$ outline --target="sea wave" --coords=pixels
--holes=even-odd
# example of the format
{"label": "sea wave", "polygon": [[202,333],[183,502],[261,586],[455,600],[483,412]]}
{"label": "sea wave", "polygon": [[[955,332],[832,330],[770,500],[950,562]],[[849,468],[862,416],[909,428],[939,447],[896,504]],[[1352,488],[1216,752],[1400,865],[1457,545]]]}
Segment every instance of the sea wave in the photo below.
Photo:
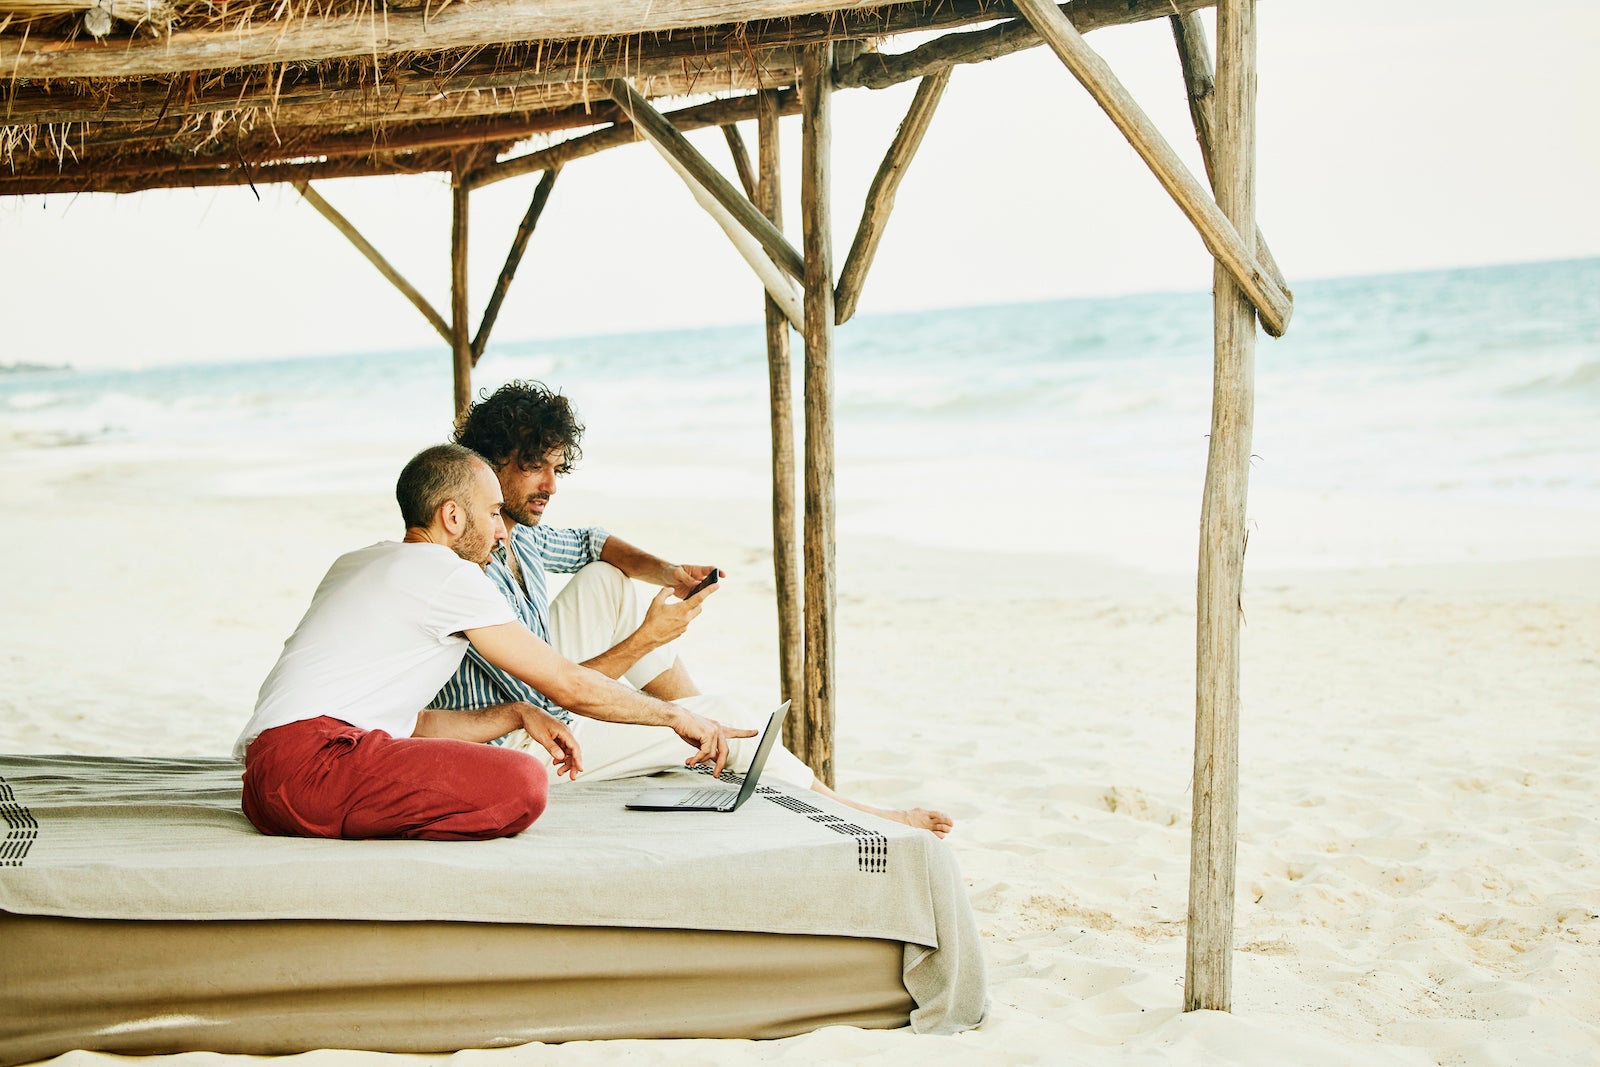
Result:
{"label": "sea wave", "polygon": [[[1257,344],[1254,443],[1259,475],[1313,491],[1542,493],[1576,499],[1595,493],[1600,457],[1600,260],[1300,283],[1294,330]],[[1205,463],[1212,400],[1211,301],[1206,293],[1178,293],[859,317],[837,333],[834,402],[841,461],[1048,461],[1062,478],[1160,480],[1195,477]],[[8,450],[140,444],[221,447],[286,443],[331,454],[379,441],[409,448],[447,436],[451,420],[450,355],[437,348],[131,370],[85,369],[0,376],[0,436]],[[763,327],[751,325],[509,343],[491,347],[474,376],[481,390],[518,376],[543,380],[572,397],[595,442],[615,442],[630,455],[759,454],[767,449],[768,385]],[[797,422],[804,393],[804,350],[797,340],[790,371]]]}

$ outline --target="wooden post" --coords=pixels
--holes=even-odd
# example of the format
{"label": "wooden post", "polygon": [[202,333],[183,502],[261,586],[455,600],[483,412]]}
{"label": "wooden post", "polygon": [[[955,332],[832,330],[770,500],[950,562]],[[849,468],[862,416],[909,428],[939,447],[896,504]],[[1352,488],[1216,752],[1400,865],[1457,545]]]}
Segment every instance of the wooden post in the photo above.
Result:
{"label": "wooden post", "polygon": [[471,406],[472,372],[472,345],[467,306],[467,260],[469,187],[464,183],[464,167],[452,171],[451,292],[454,403],[456,421],[460,420]]}
{"label": "wooden post", "polygon": [[[1283,335],[1293,311],[1293,294],[1272,281],[1227,216],[1190,171],[1103,60],[1087,44],[1064,13],[1047,0],[1016,0],[1016,6],[1117,126],[1193,224],[1216,261],[1225,265],[1259,312],[1263,327],[1274,336]],[[1249,233],[1253,245],[1254,226]]]}
{"label": "wooden post", "polygon": [[[794,426],[790,378],[791,371],[789,321],[770,295],[765,298],[766,343],[768,362],[771,434],[773,559],[777,596],[780,690],[783,698],[801,705],[804,689],[799,546],[796,537]],[[758,157],[757,206],[780,230],[782,225],[779,127],[780,103],[777,91],[763,91],[758,110]],[[785,745],[803,761],[809,760],[808,738],[803,715],[796,714],[785,719]]]}
{"label": "wooden post", "polygon": [[697,150],[677,128],[626,81],[614,80],[605,84],[613,99],[628,115],[637,130],[683,170],[691,181],[717,201],[729,216],[758,242],[774,263],[793,278],[804,277],[804,266],[801,256],[741,192]]}
{"label": "wooden post", "polygon": [[835,528],[832,347],[834,323],[831,235],[830,166],[832,44],[808,45],[803,52],[801,84],[803,134],[801,199],[804,236],[805,451],[804,568],[804,721],[808,736],[808,764],[826,786],[834,785],[835,665]]}
{"label": "wooden post", "polygon": [[[611,92],[642,135],[680,177],[703,209],[711,216],[795,326],[801,328],[804,304],[791,279],[804,277],[804,264],[800,253],[793,248],[779,230],[673,127],[671,123],[625,82],[608,82]],[[781,260],[772,256],[773,248],[785,251]]]}
{"label": "wooden post", "polygon": [[[721,127],[728,145],[742,186],[746,195],[753,203],[758,198],[757,176],[752,170],[749,154],[737,125],[731,123]],[[759,209],[762,205],[756,204]]]}
{"label": "wooden post", "polygon": [[447,342],[453,342],[453,335],[448,324],[419,291],[406,280],[349,221],[321,196],[308,182],[301,181],[294,184],[305,200],[321,214],[353,244],[379,271],[389,281],[415,306]]}
{"label": "wooden post", "polygon": [[[1253,374],[1256,310],[1229,270],[1220,262],[1214,268],[1215,364],[1212,426],[1202,512],[1198,571],[1196,733],[1184,1009],[1230,1010],[1238,801],[1239,641],[1246,510],[1253,415]],[[1255,234],[1255,158],[1256,32],[1254,0],[1220,0],[1218,19],[1218,68],[1214,150],[1217,202],[1250,244]]]}
{"label": "wooden post", "polygon": [[898,187],[911,160],[923,140],[935,110],[949,81],[951,70],[947,67],[924,78],[919,84],[912,102],[870,186],[856,235],[842,268],[836,290],[836,322],[842,324],[854,315],[860,293],[893,206]]}
{"label": "wooden post", "polygon": [[489,336],[518,267],[524,255],[533,231],[541,215],[560,170],[558,166],[546,171],[536,187],[529,206],[517,230],[503,267],[482,317],[478,330],[471,343],[471,364],[474,368],[482,357]]}
{"label": "wooden post", "polygon": [[[630,119],[594,132],[569,138],[550,147],[510,158],[502,162],[485,164],[474,171],[470,182],[474,189],[520,175],[544,170],[602,151],[636,142],[639,134]],[[664,115],[679,132],[754,119],[760,93],[753,93],[678,109]],[[784,90],[779,93],[782,114],[799,114],[798,94],[791,90]]]}
{"label": "wooden post", "polygon": [[[1169,16],[1182,68],[1192,121],[1207,177],[1215,191],[1215,179],[1212,142],[1214,138],[1213,119],[1215,77],[1203,23],[1198,14],[1191,12],[1186,14]],[[1257,224],[1255,235],[1255,256],[1276,285],[1288,289],[1286,281]]]}

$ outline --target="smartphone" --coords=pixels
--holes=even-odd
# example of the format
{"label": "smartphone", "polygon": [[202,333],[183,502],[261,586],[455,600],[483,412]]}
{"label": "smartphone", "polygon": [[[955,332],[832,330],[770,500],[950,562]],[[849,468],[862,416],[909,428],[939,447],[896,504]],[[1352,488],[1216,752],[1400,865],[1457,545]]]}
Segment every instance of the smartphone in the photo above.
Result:
{"label": "smartphone", "polygon": [[697,585],[685,599],[690,599],[718,581],[719,573],[717,568],[713,567],[708,575],[697,584]]}

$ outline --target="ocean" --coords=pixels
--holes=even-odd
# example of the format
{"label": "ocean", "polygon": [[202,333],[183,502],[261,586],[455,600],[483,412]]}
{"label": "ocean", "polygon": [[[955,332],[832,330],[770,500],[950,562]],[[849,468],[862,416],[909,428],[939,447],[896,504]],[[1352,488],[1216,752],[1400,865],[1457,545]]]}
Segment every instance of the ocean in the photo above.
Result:
{"label": "ocean", "polygon": [[[841,528],[896,533],[924,543],[1030,551],[1062,547],[1124,559],[1156,551],[1168,562],[1190,559],[1210,422],[1211,304],[1207,292],[1149,294],[861,316],[837,330],[835,392]],[[1493,508],[1538,518],[1527,547],[1532,556],[1585,551],[1585,544],[1545,528],[1572,515],[1575,530],[1590,530],[1600,509],[1600,258],[1299,282],[1289,336],[1258,341],[1252,503],[1290,498],[1320,508],[1329,546],[1279,554],[1286,565],[1375,562],[1337,551],[1338,530],[1363,529],[1371,512],[1338,502],[1385,500],[1398,524],[1412,505]],[[12,476],[48,465],[132,461],[203,453],[230,457],[197,491],[223,493],[387,491],[399,462],[450,429],[450,357],[435,348],[125,370],[0,368],[0,467]],[[589,430],[581,475],[592,489],[667,499],[686,494],[756,500],[768,491],[767,376],[761,325],[499,343],[485,355],[474,380],[484,388],[514,377],[539,378],[571,396]],[[1177,515],[1177,535],[1156,547],[1139,534]]]}

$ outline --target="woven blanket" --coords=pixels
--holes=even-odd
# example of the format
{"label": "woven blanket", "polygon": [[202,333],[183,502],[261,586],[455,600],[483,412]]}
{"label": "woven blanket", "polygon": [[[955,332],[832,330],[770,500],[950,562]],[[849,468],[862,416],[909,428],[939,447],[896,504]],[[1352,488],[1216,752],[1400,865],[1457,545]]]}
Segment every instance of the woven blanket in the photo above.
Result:
{"label": "woven blanket", "polygon": [[[424,920],[742,931],[875,937],[905,942],[905,984],[918,1006],[911,1023],[918,1032],[953,1032],[978,1024],[985,1011],[984,977],[977,931],[959,872],[948,849],[930,834],[869,816],[785,785],[764,786],[735,813],[628,812],[623,805],[647,780],[558,785],[540,822],[516,837],[486,842],[338,841],[267,837],[255,832],[239,811],[241,765],[227,760],[0,755],[0,911],[86,918],[193,920],[302,918],[405,921]],[[647,779],[649,785],[703,783],[689,771]]]}

